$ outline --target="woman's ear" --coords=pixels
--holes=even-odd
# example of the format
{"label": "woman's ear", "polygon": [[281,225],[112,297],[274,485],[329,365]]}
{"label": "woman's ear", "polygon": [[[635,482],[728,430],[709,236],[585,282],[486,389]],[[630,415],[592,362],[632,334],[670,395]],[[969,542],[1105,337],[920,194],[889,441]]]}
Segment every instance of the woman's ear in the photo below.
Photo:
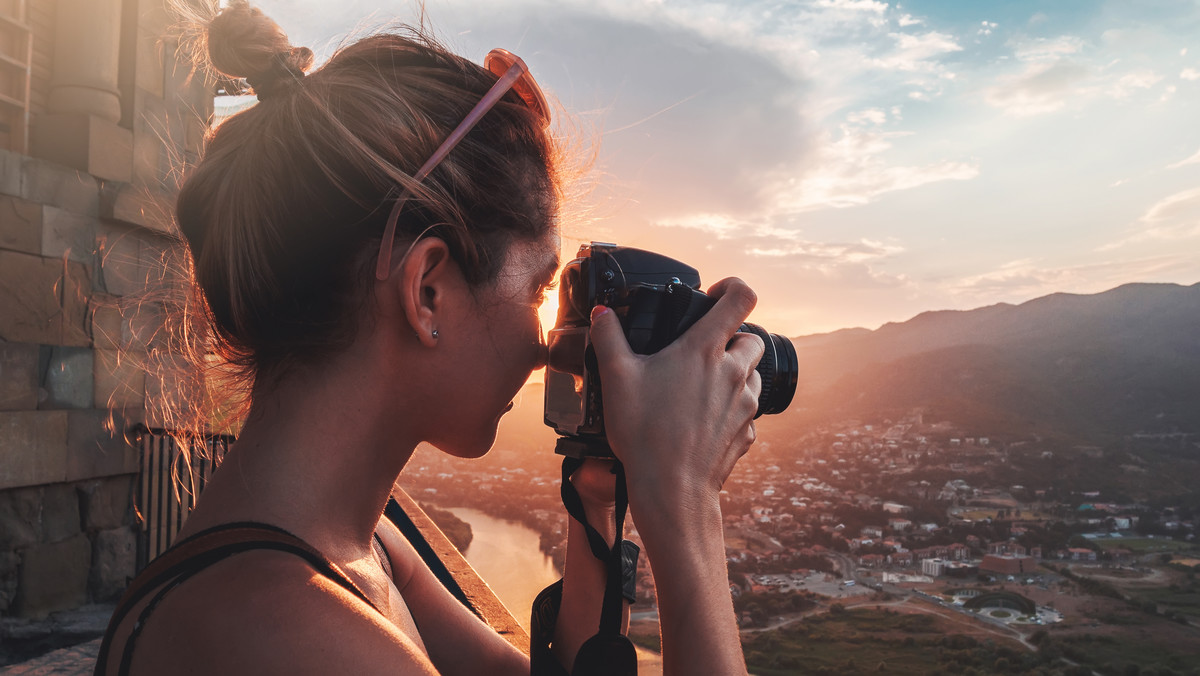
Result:
{"label": "woman's ear", "polygon": [[393,277],[406,320],[420,342],[427,347],[435,347],[438,341],[438,319],[444,311],[447,297],[450,290],[451,274],[455,265],[445,242],[438,237],[427,237],[416,242],[403,261],[399,273]]}

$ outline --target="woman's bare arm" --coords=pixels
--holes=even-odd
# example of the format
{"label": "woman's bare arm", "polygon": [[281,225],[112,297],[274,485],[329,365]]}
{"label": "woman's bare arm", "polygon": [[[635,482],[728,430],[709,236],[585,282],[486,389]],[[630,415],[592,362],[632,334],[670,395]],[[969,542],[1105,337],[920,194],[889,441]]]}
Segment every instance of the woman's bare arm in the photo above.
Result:
{"label": "woman's bare arm", "polygon": [[632,354],[614,314],[603,307],[593,312],[591,335],[601,369],[607,436],[614,451],[625,466],[631,510],[649,557],[657,588],[665,671],[669,674],[745,674],[745,666],[728,586],[719,500],[720,489],[735,464],[755,438],[752,421],[762,383],[754,369],[764,350],[760,338],[736,332],[755,304],[755,294],[739,280],[726,280],[709,289],[719,302],[679,339],[654,355]]}
{"label": "woman's bare arm", "polygon": [[528,658],[467,609],[444,588],[393,523],[384,517],[377,530],[393,563],[393,578],[413,617],[431,661],[442,676],[487,674],[491,676],[527,676],[529,669]]}

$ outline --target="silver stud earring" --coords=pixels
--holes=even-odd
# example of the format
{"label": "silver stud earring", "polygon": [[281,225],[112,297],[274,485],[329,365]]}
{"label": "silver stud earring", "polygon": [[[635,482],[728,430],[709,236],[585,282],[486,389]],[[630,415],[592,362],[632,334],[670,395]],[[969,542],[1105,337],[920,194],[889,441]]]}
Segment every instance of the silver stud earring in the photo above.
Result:
{"label": "silver stud earring", "polygon": [[439,337],[439,332],[437,329],[433,329],[431,335],[434,340],[437,340]]}

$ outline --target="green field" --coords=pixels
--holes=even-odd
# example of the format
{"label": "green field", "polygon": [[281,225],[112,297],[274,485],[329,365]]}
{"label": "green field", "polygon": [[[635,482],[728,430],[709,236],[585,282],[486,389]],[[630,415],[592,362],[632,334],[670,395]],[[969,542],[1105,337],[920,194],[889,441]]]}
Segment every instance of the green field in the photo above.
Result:
{"label": "green field", "polygon": [[1194,543],[1188,543],[1162,538],[1105,538],[1091,541],[1105,550],[1126,548],[1137,554],[1157,553],[1164,552],[1200,551]]}
{"label": "green field", "polygon": [[924,614],[903,614],[888,610],[857,609],[813,616],[792,625],[743,637],[743,645],[750,671],[761,676],[779,676],[795,674],[849,674],[881,672],[896,674],[959,674],[970,668],[977,674],[1020,673],[1041,663],[1038,655],[1021,650],[998,646],[991,642],[955,633],[956,626],[937,616]]}

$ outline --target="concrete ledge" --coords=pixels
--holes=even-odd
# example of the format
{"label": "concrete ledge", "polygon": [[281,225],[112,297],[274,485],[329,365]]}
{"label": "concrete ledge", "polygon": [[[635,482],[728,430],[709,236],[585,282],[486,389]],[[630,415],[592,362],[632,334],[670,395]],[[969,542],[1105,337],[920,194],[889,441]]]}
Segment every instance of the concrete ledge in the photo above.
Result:
{"label": "concrete ledge", "polygon": [[392,492],[392,496],[408,516],[427,543],[467,597],[469,607],[495,631],[521,652],[529,655],[529,636],[507,608],[449,540],[411,497],[397,486]]}

